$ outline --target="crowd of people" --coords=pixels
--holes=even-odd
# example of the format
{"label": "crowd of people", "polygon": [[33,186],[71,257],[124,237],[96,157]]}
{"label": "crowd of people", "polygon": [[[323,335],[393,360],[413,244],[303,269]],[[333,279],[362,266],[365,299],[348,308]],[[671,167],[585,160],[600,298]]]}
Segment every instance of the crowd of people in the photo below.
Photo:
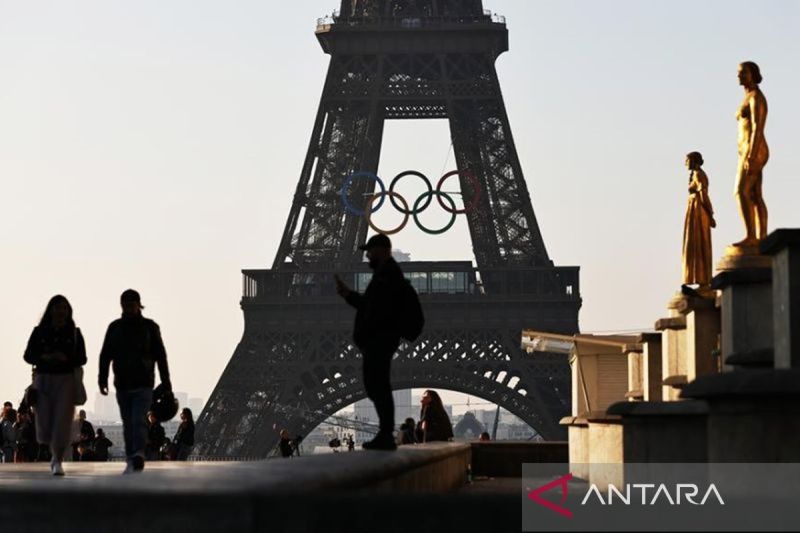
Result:
{"label": "crowd of people", "polygon": [[[5,401],[0,418],[0,463],[11,463],[48,462],[52,460],[52,453],[49,446],[37,442],[35,411],[21,402],[18,409],[13,409],[13,402]],[[173,438],[168,438],[164,428],[153,412],[148,412],[148,435],[146,443],[146,456],[148,460],[168,460],[187,461],[194,445],[194,419],[190,409],[184,408],[180,414],[181,421]],[[103,428],[94,429],[93,425],[87,420],[85,410],[80,410],[77,418],[72,423],[71,461],[80,462],[107,462],[112,458],[110,452],[114,444],[106,435]]]}

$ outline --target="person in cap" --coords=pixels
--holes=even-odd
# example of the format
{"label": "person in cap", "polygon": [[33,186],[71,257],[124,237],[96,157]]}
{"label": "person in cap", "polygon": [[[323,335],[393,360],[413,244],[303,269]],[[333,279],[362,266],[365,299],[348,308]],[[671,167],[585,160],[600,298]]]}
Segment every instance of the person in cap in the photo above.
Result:
{"label": "person in cap", "polygon": [[374,402],[381,429],[374,439],[361,445],[365,449],[388,450],[397,449],[394,437],[394,404],[390,379],[392,358],[400,343],[401,329],[398,303],[401,298],[403,286],[406,282],[402,271],[391,255],[391,241],[386,235],[378,234],[370,238],[360,249],[365,250],[371,269],[375,272],[363,295],[350,289],[339,277],[335,276],[337,293],[356,309],[353,339],[363,355],[363,373],[365,390],[369,399]]}
{"label": "person in cap", "polygon": [[124,473],[138,472],[144,469],[148,429],[146,415],[150,408],[153,395],[155,366],[158,366],[161,383],[170,391],[171,385],[166,353],[159,327],[155,322],[142,316],[142,306],[139,292],[129,289],[121,294],[122,317],[112,322],[108,327],[100,355],[99,386],[101,394],[108,395],[109,366],[113,367],[116,396],[122,419],[127,465]]}

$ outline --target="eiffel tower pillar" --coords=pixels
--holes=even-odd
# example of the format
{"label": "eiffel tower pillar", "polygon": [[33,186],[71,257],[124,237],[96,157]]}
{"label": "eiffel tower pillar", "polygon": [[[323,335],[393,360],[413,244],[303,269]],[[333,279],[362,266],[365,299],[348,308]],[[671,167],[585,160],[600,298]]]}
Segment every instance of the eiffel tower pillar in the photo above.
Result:
{"label": "eiffel tower pillar", "polygon": [[[357,171],[377,172],[385,119],[448,119],[458,167],[472,172],[481,190],[464,174],[452,179],[459,184],[465,205],[478,204],[467,216],[475,262],[414,262],[401,265],[419,292],[427,318],[426,330],[416,343],[401,345],[392,368],[394,388],[443,388],[477,395],[500,405],[523,419],[548,440],[567,436],[557,421],[569,413],[570,381],[568,361],[557,355],[526,355],[519,347],[523,328],[562,333],[577,333],[580,299],[578,267],[555,267],[547,254],[518,157],[495,68],[495,59],[509,48],[505,22],[484,12],[481,0],[343,0],[336,18],[321,22],[315,35],[331,59],[309,147],[280,246],[271,270],[244,272],[245,333],[198,421],[198,453],[211,456],[262,457],[270,453],[282,428],[303,436],[331,414],[365,396],[361,379],[361,356],[350,340],[354,313],[334,294],[333,273],[338,273],[362,291],[370,274],[357,247],[368,237],[366,218],[348,213],[341,204],[340,193],[346,178]],[[353,181],[349,197],[362,198],[374,191],[375,184],[366,178]]]}

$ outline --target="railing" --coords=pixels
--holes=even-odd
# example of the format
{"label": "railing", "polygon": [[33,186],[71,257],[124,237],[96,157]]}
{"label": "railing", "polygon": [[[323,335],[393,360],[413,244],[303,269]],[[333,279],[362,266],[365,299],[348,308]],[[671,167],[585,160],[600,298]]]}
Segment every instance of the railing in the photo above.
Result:
{"label": "railing", "polygon": [[[477,270],[468,263],[400,263],[406,277],[420,294],[464,296],[505,296],[530,295],[571,300],[580,300],[579,267],[534,268],[520,267]],[[335,297],[334,271],[350,286],[362,292],[371,278],[371,272],[366,264],[360,269],[300,269],[292,271],[288,265],[285,270],[249,270],[243,272],[243,296],[244,300],[257,301]]]}
{"label": "railing", "polygon": [[358,17],[343,17],[335,14],[322,17],[317,20],[317,31],[325,31],[335,25],[342,26],[376,26],[398,28],[412,29],[470,24],[484,24],[488,23],[506,25],[506,17],[486,11],[483,15],[441,16],[415,16],[375,17],[366,16]]}

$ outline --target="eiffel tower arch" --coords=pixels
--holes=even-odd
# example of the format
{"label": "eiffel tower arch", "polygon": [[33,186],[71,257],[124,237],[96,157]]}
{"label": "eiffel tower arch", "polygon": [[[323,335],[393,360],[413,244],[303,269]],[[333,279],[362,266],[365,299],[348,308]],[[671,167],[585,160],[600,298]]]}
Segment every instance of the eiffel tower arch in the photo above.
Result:
{"label": "eiffel tower arch", "polygon": [[[496,403],[526,421],[547,440],[567,437],[558,420],[569,413],[571,386],[568,362],[562,355],[525,353],[519,346],[523,328],[570,334],[578,332],[578,314],[581,304],[578,267],[556,267],[547,254],[518,157],[495,68],[496,57],[509,49],[505,21],[484,11],[481,0],[342,0],[339,13],[320,21],[315,35],[331,60],[307,154],[275,261],[270,270],[245,271],[243,287],[244,334],[198,421],[197,453],[212,456],[266,457],[276,444],[280,428],[304,435],[336,411],[364,397],[360,356],[351,339],[354,312],[335,295],[332,273],[338,273],[352,286],[363,291],[370,274],[357,247],[368,235],[366,218],[346,212],[339,196],[346,178],[358,171],[377,172],[386,119],[448,119],[458,169],[469,169],[479,184],[479,192],[465,174],[458,177],[465,206],[475,202],[476,208],[466,214],[475,261],[406,262],[401,267],[418,290],[426,316],[426,328],[420,339],[400,346],[393,363],[392,378],[394,388],[441,388],[468,393]],[[374,181],[353,180],[349,195],[361,199],[375,190]]]}

